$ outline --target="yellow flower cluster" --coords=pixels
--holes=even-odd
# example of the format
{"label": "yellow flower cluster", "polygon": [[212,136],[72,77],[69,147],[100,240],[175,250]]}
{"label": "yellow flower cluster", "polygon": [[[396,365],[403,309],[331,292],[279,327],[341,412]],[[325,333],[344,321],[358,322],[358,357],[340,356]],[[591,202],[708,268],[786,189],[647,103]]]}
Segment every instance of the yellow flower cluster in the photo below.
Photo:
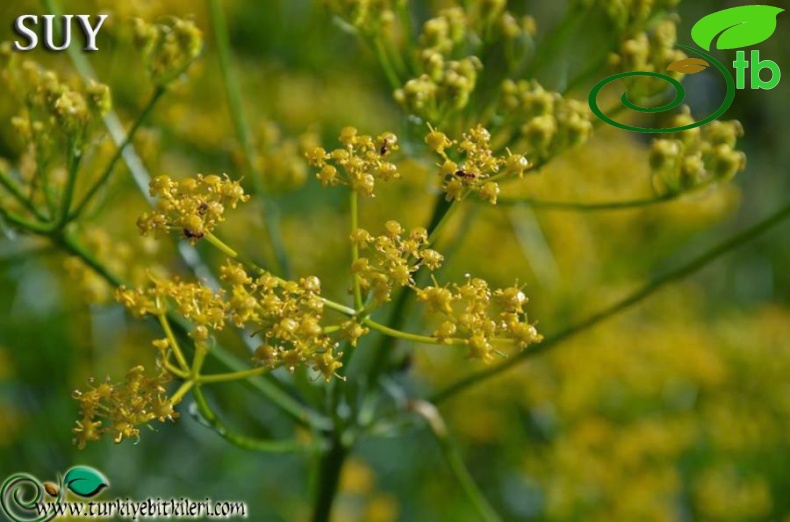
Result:
{"label": "yellow flower cluster", "polygon": [[[338,343],[326,334],[322,325],[324,307],[319,279],[313,276],[302,278],[297,281],[286,281],[264,271],[253,277],[239,264],[229,260],[221,269],[221,280],[229,286],[230,291],[214,290],[199,282],[189,283],[178,280],[153,280],[153,286],[145,289],[119,288],[116,297],[128,310],[137,316],[150,315],[160,317],[171,311],[183,317],[193,325],[190,336],[198,346],[206,349],[212,335],[230,325],[251,330],[264,338],[254,355],[254,362],[272,369],[285,366],[292,370],[301,365],[308,365],[329,380],[341,366],[339,359],[342,354],[334,352]],[[169,361],[169,340],[163,339],[153,343],[160,351],[160,360]],[[345,337],[362,335],[350,323],[341,325],[340,336]]]}
{"label": "yellow flower cluster", "polygon": [[[394,93],[395,99],[409,112],[429,121],[438,121],[449,114],[462,110],[466,107],[477,85],[479,71],[484,67],[478,56],[468,54],[468,49],[484,41],[499,36],[512,40],[534,33],[534,20],[526,16],[520,23],[511,13],[505,11],[506,2],[492,0],[473,4],[468,12],[459,6],[443,9],[437,16],[425,22],[419,40],[417,59],[420,74],[409,80]],[[455,58],[459,53],[467,53],[463,58]]]}
{"label": "yellow flower cluster", "polygon": [[147,315],[160,317],[172,310],[192,323],[194,327],[189,335],[198,343],[206,343],[213,332],[224,329],[229,308],[222,290],[214,291],[200,282],[192,283],[183,282],[176,278],[171,280],[152,278],[154,285],[147,288],[130,289],[122,286],[116,290],[116,299],[138,318]]}
{"label": "yellow flower cluster", "polygon": [[460,110],[467,106],[471,95],[476,86],[478,71],[482,69],[482,64],[476,56],[469,56],[459,60],[446,60],[442,54],[433,50],[424,50],[421,56],[423,68],[426,72],[418,77],[408,80],[401,89],[396,90],[394,94],[395,100],[409,112],[429,120],[438,120],[442,115]]}
{"label": "yellow flower cluster", "polygon": [[353,264],[351,268],[360,283],[363,292],[371,292],[375,303],[380,304],[390,300],[394,288],[414,285],[412,274],[422,266],[434,271],[443,263],[443,256],[434,250],[428,248],[428,233],[423,227],[413,229],[404,237],[405,231],[401,224],[395,221],[390,221],[385,224],[385,234],[375,237],[362,228],[352,232],[351,241],[359,248],[360,256]]}
{"label": "yellow flower cluster", "polygon": [[175,419],[179,415],[174,409],[174,404],[166,393],[165,386],[170,378],[165,372],[152,377],[145,374],[145,369],[140,365],[128,371],[124,382],[115,384],[108,380],[97,385],[91,381],[88,391],[74,391],[73,397],[80,403],[81,419],[77,421],[74,430],[75,442],[81,450],[88,442],[100,440],[102,436],[109,435],[117,444],[126,438],[138,438],[140,431],[138,426],[148,423],[156,419],[162,422]]}
{"label": "yellow flower cluster", "polygon": [[44,69],[34,61],[21,59],[19,53],[12,52],[10,44],[5,42],[0,45],[0,63],[2,63],[2,82],[8,91],[25,103],[21,103],[22,113],[12,119],[12,124],[18,135],[29,144],[35,144],[41,153],[56,145],[55,138],[66,138],[66,143],[80,145],[88,132],[90,124],[106,114],[111,108],[112,104],[109,87],[90,80],[87,85],[77,86],[72,82],[62,80],[55,72]]}
{"label": "yellow flower cluster", "polygon": [[669,11],[678,5],[681,0],[606,0],[602,1],[596,0],[577,0],[576,2],[580,7],[585,8],[596,7],[603,10],[618,30],[622,31],[632,28],[640,28],[650,21],[656,14]]}
{"label": "yellow flower cluster", "polygon": [[449,341],[454,338],[464,339],[469,347],[469,357],[479,359],[487,363],[493,361],[496,350],[494,344],[501,341],[514,342],[521,350],[543,339],[535,327],[528,322],[524,307],[528,301],[521,288],[513,287],[492,291],[487,282],[481,279],[469,277],[463,285],[455,284],[451,287],[443,287],[436,284],[415,290],[419,301],[424,303],[430,312],[441,315],[444,319],[433,335],[441,341]]}
{"label": "yellow flower cluster", "polygon": [[175,18],[168,18],[166,22],[154,23],[149,23],[139,19],[134,20],[134,33],[136,44],[140,48],[145,66],[153,83],[158,86],[165,86],[183,74],[199,55],[203,46],[203,37],[201,32],[192,21]]}
{"label": "yellow flower cluster", "polygon": [[307,151],[306,155],[309,165],[320,170],[316,176],[324,186],[348,185],[353,191],[361,195],[371,197],[375,196],[375,186],[377,181],[387,181],[401,177],[397,167],[387,160],[394,151],[398,150],[398,139],[393,133],[384,133],[374,138],[368,135],[360,135],[355,127],[344,127],[339,139],[343,146],[330,152],[320,147],[315,147]]}
{"label": "yellow flower cluster", "polygon": [[239,264],[230,261],[221,269],[221,279],[233,287],[228,303],[229,318],[235,326],[248,328],[263,336],[263,341],[254,354],[255,363],[271,368],[285,366],[293,371],[296,367],[305,364],[316,370],[329,380],[342,365],[340,361],[341,353],[336,351],[337,343],[324,330],[321,324],[324,310],[324,302],[321,298],[321,281],[315,276],[304,277],[296,281],[285,281],[265,272],[254,278]]}
{"label": "yellow flower cluster", "polygon": [[226,207],[235,208],[239,202],[245,202],[249,199],[238,181],[233,181],[226,175],[199,175],[195,177],[176,181],[167,176],[159,176],[150,182],[150,196],[159,198],[155,210],[145,213],[138,219],[137,224],[142,235],[168,233],[175,229],[194,242],[212,232],[217,225],[224,221]]}
{"label": "yellow flower cluster", "polygon": [[450,140],[444,133],[432,129],[425,139],[427,146],[442,158],[439,172],[442,178],[442,188],[448,200],[464,199],[470,192],[475,192],[483,199],[495,205],[500,191],[497,180],[507,177],[522,177],[531,165],[525,156],[508,152],[507,156],[495,156],[491,147],[491,136],[488,130],[478,125],[462,135],[459,141]]}
{"label": "yellow flower cluster", "polygon": [[396,17],[394,10],[399,7],[404,7],[406,0],[323,0],[329,9],[354,30],[372,38],[378,38],[383,33],[389,32]]}
{"label": "yellow flower cluster", "polygon": [[[679,80],[683,75],[675,71],[667,71],[667,67],[674,62],[686,58],[685,54],[675,47],[677,31],[678,18],[675,16],[662,19],[649,29],[635,34],[626,34],[617,51],[610,56],[609,63],[618,72],[642,71],[662,73]],[[665,91],[668,83],[659,79],[646,77],[628,78],[629,94],[634,101],[640,97],[649,97]]]}
{"label": "yellow flower cluster", "polygon": [[[260,125],[253,161],[256,173],[260,174],[266,193],[279,193],[293,190],[301,186],[307,180],[307,165],[305,161],[305,153],[315,147],[316,137],[313,133],[306,133],[295,139],[290,139],[283,137],[280,128],[273,121],[266,121]],[[238,151],[237,161],[241,167],[244,163],[242,151]]]}
{"label": "yellow flower cluster", "polygon": [[[650,154],[650,163],[653,174],[670,193],[686,190],[715,181],[729,181],[746,166],[746,157],[744,153],[735,149],[737,140],[743,135],[743,128],[737,120],[726,121],[716,120],[707,125],[688,130],[653,141]],[[672,121],[671,126],[682,126],[695,122],[687,106]]]}
{"label": "yellow flower cluster", "polygon": [[565,98],[558,92],[547,91],[535,80],[506,80],[502,86],[501,112],[506,123],[515,122],[519,124],[514,138],[537,157],[546,158],[557,154],[565,150],[585,143],[593,133],[592,116],[588,104],[572,99]]}

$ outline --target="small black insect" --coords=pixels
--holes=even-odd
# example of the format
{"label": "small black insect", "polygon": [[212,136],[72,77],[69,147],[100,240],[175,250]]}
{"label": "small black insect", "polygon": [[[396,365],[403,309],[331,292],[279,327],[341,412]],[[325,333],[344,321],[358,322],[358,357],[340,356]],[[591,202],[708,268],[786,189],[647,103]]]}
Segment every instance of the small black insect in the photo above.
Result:
{"label": "small black insect", "polygon": [[200,239],[204,237],[204,234],[202,233],[197,234],[193,232],[190,229],[186,228],[183,230],[183,234],[186,238],[191,239]]}
{"label": "small black insect", "polygon": [[465,171],[466,170],[459,170],[455,172],[455,176],[463,178],[472,179],[474,179],[478,176],[474,173]]}

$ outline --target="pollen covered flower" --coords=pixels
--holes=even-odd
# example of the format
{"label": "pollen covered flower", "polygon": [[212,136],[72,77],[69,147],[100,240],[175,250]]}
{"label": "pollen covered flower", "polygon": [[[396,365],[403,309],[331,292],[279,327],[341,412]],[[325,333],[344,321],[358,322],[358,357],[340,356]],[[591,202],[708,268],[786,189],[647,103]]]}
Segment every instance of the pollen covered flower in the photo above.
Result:
{"label": "pollen covered flower", "polygon": [[136,223],[142,235],[155,234],[165,234],[175,230],[194,242],[212,232],[218,224],[224,221],[226,208],[235,208],[241,202],[245,202],[249,199],[238,181],[232,181],[228,176],[204,175],[199,174],[195,177],[176,181],[167,176],[159,176],[150,182],[150,196],[160,198],[155,209],[142,215]]}
{"label": "pollen covered flower", "polygon": [[73,430],[75,442],[80,449],[84,449],[88,442],[97,441],[107,434],[116,444],[127,438],[139,438],[140,432],[139,426],[147,424],[155,420],[162,422],[176,419],[179,415],[173,408],[177,404],[168,397],[165,386],[169,381],[169,374],[162,372],[155,376],[146,375],[144,367],[138,366],[131,369],[127,374],[124,382],[113,383],[108,379],[97,385],[94,381],[90,379],[88,389],[84,391],[76,390],[72,397],[80,403],[80,417]]}
{"label": "pollen covered flower", "polygon": [[359,248],[360,256],[350,269],[359,280],[363,292],[370,291],[375,302],[382,303],[390,301],[393,289],[415,284],[412,276],[422,265],[431,270],[439,269],[443,261],[443,255],[429,248],[427,231],[421,227],[413,229],[407,233],[399,222],[390,221],[385,224],[385,233],[379,236],[373,236],[364,229],[356,229],[351,236],[351,241]]}
{"label": "pollen covered flower", "polygon": [[521,288],[513,287],[493,291],[485,280],[469,277],[465,283],[460,285],[440,286],[435,281],[433,285],[415,290],[418,300],[424,304],[430,312],[442,318],[442,322],[432,335],[444,342],[450,342],[454,339],[463,339],[469,349],[469,357],[492,363],[497,352],[496,343],[512,343],[522,349],[542,340],[534,325],[529,323],[524,307],[528,301]]}
{"label": "pollen covered flower", "polygon": [[442,178],[442,187],[448,200],[462,199],[472,192],[477,193],[480,198],[492,204],[496,204],[499,191],[498,179],[515,177],[521,178],[529,168],[530,164],[526,157],[509,152],[504,156],[494,155],[491,144],[492,138],[488,130],[479,124],[462,135],[460,141],[452,141],[444,134],[433,129],[426,137],[425,142],[443,161],[439,165],[439,173]]}
{"label": "pollen covered flower", "polygon": [[307,161],[312,167],[320,169],[316,176],[324,186],[347,185],[354,191],[361,195],[371,197],[375,196],[375,186],[377,181],[387,181],[400,178],[400,173],[395,165],[388,160],[392,153],[398,150],[398,138],[392,133],[384,133],[374,138],[368,135],[360,135],[354,127],[346,127],[341,130],[340,141],[344,147],[328,152],[320,147],[314,147],[306,152]]}
{"label": "pollen covered flower", "polygon": [[184,73],[201,52],[203,45],[203,38],[202,33],[192,21],[171,17],[165,21],[157,23],[149,23],[139,19],[134,20],[134,33],[136,42],[142,53],[143,60],[153,83],[159,86],[165,86]]}

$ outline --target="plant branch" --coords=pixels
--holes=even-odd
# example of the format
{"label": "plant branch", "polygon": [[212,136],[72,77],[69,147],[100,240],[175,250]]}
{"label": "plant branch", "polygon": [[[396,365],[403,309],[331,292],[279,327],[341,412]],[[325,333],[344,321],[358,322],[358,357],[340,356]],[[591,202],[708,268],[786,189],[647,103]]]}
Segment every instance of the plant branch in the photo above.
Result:
{"label": "plant branch", "polygon": [[496,206],[528,206],[538,209],[561,211],[582,212],[611,211],[641,208],[671,202],[690,194],[699,192],[716,184],[718,180],[712,179],[688,190],[666,193],[658,196],[618,201],[592,202],[587,203],[583,202],[543,200],[530,198],[515,198],[499,197]]}
{"label": "plant branch", "polygon": [[312,518],[312,522],[329,522],[331,518],[332,507],[334,503],[339,485],[341,471],[349,452],[349,448],[336,436],[335,436],[329,449],[322,457],[320,463],[319,476],[316,486],[316,496],[313,514]]}
{"label": "plant branch", "polygon": [[[356,191],[352,190],[350,192],[351,233],[352,235],[359,229],[359,198]],[[354,305],[357,312],[361,312],[364,307],[360,279],[356,273],[352,273],[353,281]],[[352,267],[356,264],[360,256],[359,246],[357,241],[350,237],[352,245]]]}
{"label": "plant branch", "polygon": [[11,195],[40,221],[47,221],[46,217],[33,205],[32,201],[23,194],[21,190],[10,176],[3,172],[0,172],[0,183]]}
{"label": "plant branch", "polygon": [[435,405],[425,401],[413,401],[406,405],[408,409],[416,413],[423,418],[438,442],[441,452],[462,489],[484,522],[498,522],[502,520],[487,500],[473,478],[465,464],[459,451],[449,434],[444,420]]}
{"label": "plant branch", "polygon": [[68,220],[74,220],[81,214],[99,190],[107,183],[119,161],[123,158],[124,153],[127,147],[131,144],[142,125],[166,91],[163,86],[157,86],[155,90],[139,115],[130,128],[122,142],[118,145],[114,154],[97,181],[91,186],[73,212],[68,215]]}
{"label": "plant branch", "polygon": [[278,441],[254,438],[230,430],[219,418],[207,401],[199,384],[191,391],[195,400],[196,412],[191,412],[203,423],[232,444],[246,450],[268,453],[290,453],[305,452],[313,450],[313,446],[296,440]]}
{"label": "plant branch", "polygon": [[237,138],[242,148],[247,170],[250,173],[255,190],[262,203],[264,215],[264,223],[270,248],[273,253],[273,272],[290,278],[290,265],[284,245],[279,224],[279,212],[274,202],[269,199],[262,181],[262,174],[255,165],[255,152],[248,123],[245,117],[241,91],[237,78],[233,73],[231,63],[231,45],[224,11],[221,0],[208,0],[209,10],[214,32],[221,74],[225,88],[228,106]]}
{"label": "plant branch", "polygon": [[551,349],[565,341],[597,325],[642,301],[667,285],[676,281],[681,280],[694,273],[726,254],[744,245],[790,217],[790,202],[765,219],[735,235],[685,264],[656,277],[634,293],[580,322],[550,336],[541,343],[519,353],[501,364],[468,376],[440,391],[431,398],[431,403],[439,403],[473,386],[496,376],[512,368],[526,360]]}

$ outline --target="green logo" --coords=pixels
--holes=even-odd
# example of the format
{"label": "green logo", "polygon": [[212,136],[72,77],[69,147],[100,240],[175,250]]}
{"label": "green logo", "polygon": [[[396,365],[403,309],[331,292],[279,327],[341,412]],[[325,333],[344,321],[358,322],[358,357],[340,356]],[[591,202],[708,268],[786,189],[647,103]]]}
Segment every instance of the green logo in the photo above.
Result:
{"label": "green logo", "polygon": [[[710,14],[697,22],[692,29],[691,36],[695,43],[705,51],[678,44],[678,48],[701,57],[681,60],[669,65],[667,69],[685,74],[694,74],[705,70],[712,64],[724,77],[726,84],[726,95],[720,107],[711,115],[692,124],[676,127],[657,129],[627,125],[616,121],[603,113],[597,103],[598,94],[608,84],[619,79],[642,76],[656,78],[666,81],[674,88],[675,96],[672,101],[659,107],[643,107],[635,104],[628,98],[627,91],[621,95],[621,104],[631,110],[643,113],[655,113],[669,111],[681,105],[685,98],[685,90],[680,82],[668,75],[654,72],[638,71],[621,73],[606,78],[595,85],[589,95],[589,105],[595,115],[608,124],[629,131],[649,133],[667,133],[678,132],[702,126],[720,117],[727,111],[734,101],[736,90],[746,88],[746,71],[751,68],[750,83],[752,89],[772,89],[778,85],[781,75],[778,65],[770,60],[761,60],[758,50],[751,51],[750,60],[746,60],[746,51],[738,51],[733,66],[736,70],[736,79],[725,66],[706,52],[710,51],[715,39],[717,49],[735,49],[751,46],[767,40],[776,30],[776,16],[785,9],[763,5],[751,5],[727,9]],[[771,72],[770,79],[764,81],[760,74],[765,68]]]}
{"label": "green logo", "polygon": [[103,474],[92,468],[85,466],[77,466],[69,469],[63,477],[57,475],[57,482],[43,482],[28,473],[17,473],[7,478],[0,487],[0,512],[13,522],[45,522],[54,518],[58,512],[53,510],[42,513],[40,507],[45,501],[58,504],[63,503],[66,490],[80,498],[91,498],[96,496],[105,488],[109,486],[109,482]]}

